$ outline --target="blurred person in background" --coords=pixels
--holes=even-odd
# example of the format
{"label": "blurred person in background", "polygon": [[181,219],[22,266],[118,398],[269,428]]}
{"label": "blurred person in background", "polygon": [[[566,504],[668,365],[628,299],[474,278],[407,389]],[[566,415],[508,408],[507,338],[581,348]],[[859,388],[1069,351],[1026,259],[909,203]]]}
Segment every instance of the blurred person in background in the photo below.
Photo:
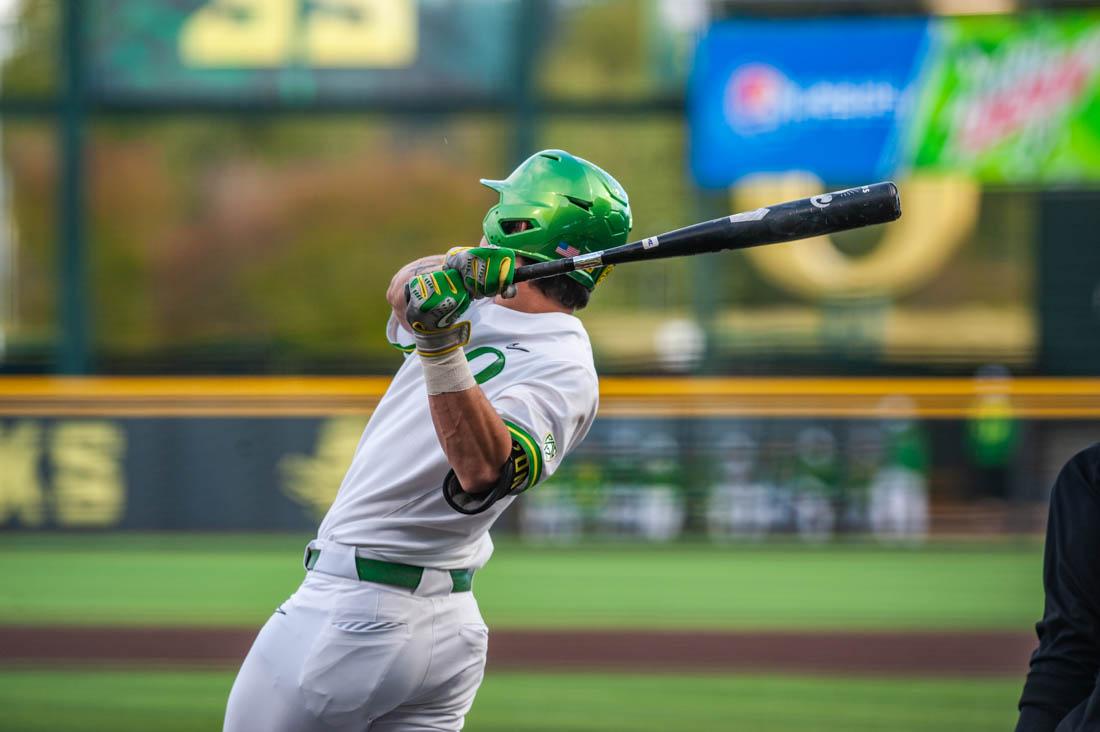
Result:
{"label": "blurred person in background", "polygon": [[526,539],[570,543],[579,540],[583,534],[583,513],[575,500],[577,476],[578,472],[573,463],[568,463],[560,468],[556,473],[553,481],[528,497],[520,506],[520,535]]}
{"label": "blurred person in background", "polygon": [[1100,728],[1100,529],[1100,447],[1099,443],[1079,453],[1064,466],[1052,487],[1044,558],[1043,583],[1045,593],[1044,616],[1036,626],[1039,644],[1031,659],[1030,669],[1019,704],[1020,714],[1016,732],[1097,732]]}
{"label": "blurred person in background", "polygon": [[846,432],[845,451],[844,489],[842,494],[843,506],[841,517],[844,528],[851,531],[866,531],[870,522],[869,516],[870,492],[872,483],[883,466],[884,460],[884,437],[882,428],[875,424],[853,423]]}
{"label": "blurred person in background", "polygon": [[[488,529],[517,496],[551,474],[588,433],[598,403],[598,382],[587,332],[572,312],[585,306],[606,267],[513,285],[514,270],[525,260],[548,261],[625,243],[632,221],[627,194],[613,178],[595,165],[558,149],[532,155],[504,181],[481,181],[501,195],[483,220],[484,237],[477,248],[462,248],[407,264],[393,277],[386,296],[393,310],[386,332],[391,343],[408,354],[366,426],[340,490],[305,553],[306,579],[262,628],[235,681],[227,705],[224,728],[231,732],[305,732],[309,730],[461,730],[485,672],[488,632],[472,592],[473,575],[494,552]],[[493,356],[475,375],[472,360]]]}
{"label": "blurred person in background", "polygon": [[640,425],[623,422],[615,425],[611,430],[608,469],[610,479],[600,517],[600,522],[614,534],[659,542],[672,540],[680,535],[685,517],[684,499],[680,481],[684,474],[678,441],[668,425],[654,422]]}
{"label": "blurred person in background", "polygon": [[642,437],[641,429],[631,421],[617,420],[609,426],[603,473],[605,481],[598,510],[597,522],[602,531],[614,536],[624,536],[637,532],[637,512],[636,505],[640,487],[640,475],[637,469],[637,453]]}
{"label": "blurred person in background", "polygon": [[799,432],[796,439],[795,475],[791,484],[796,531],[801,539],[813,542],[827,541],[832,537],[836,523],[835,501],[839,485],[840,462],[836,436],[831,430],[823,426],[817,425],[808,427]]}
{"label": "blurred person in background", "polygon": [[718,445],[719,454],[717,483],[711,490],[707,506],[708,533],[714,538],[721,540],[733,538],[759,540],[767,536],[775,519],[775,487],[762,478],[759,464],[760,450],[756,441],[746,431],[736,430],[723,435]]}
{"label": "blurred person in background", "polygon": [[983,498],[1007,499],[1010,495],[1012,467],[1019,444],[1019,425],[1013,414],[1009,391],[1011,377],[1007,368],[998,364],[990,364],[979,369],[976,375],[976,389],[978,395],[967,423],[967,442],[972,462],[978,472],[977,486]]}
{"label": "blurred person in background", "polygon": [[928,480],[927,476],[929,459],[926,441],[920,424],[913,416],[914,405],[907,397],[892,397],[888,406],[896,415],[883,421],[887,457],[884,464],[876,473],[872,481],[870,491],[869,519],[872,531],[877,539],[889,541],[898,540],[921,541],[927,536],[929,515]]}
{"label": "blurred person in background", "polygon": [[641,444],[637,467],[640,478],[639,526],[644,537],[652,541],[671,541],[682,533],[685,517],[685,494],[683,482],[686,471],[682,459],[681,446],[670,424],[659,425],[655,424],[648,428]]}

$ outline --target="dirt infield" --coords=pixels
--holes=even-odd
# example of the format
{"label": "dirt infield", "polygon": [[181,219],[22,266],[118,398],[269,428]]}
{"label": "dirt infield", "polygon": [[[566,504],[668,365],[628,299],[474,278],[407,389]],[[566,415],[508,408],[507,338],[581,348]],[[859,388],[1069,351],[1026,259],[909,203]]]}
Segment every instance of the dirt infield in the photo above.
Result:
{"label": "dirt infield", "polygon": [[[578,668],[654,672],[678,670],[915,675],[1023,676],[1035,640],[1030,634],[998,632],[696,632],[588,630],[506,630],[491,632],[490,668],[557,669]],[[0,626],[0,663],[66,664],[113,663],[234,666],[240,662],[255,636],[256,629],[222,628],[160,628]]]}

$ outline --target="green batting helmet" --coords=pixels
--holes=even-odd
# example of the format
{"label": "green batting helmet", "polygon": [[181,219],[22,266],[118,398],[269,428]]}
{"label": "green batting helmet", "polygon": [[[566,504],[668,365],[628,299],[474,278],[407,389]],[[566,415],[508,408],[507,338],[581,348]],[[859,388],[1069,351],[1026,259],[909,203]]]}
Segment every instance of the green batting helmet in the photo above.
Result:
{"label": "green batting helmet", "polygon": [[[500,202],[489,210],[483,221],[484,236],[490,244],[513,249],[527,258],[542,262],[594,251],[626,243],[632,223],[628,197],[621,185],[605,171],[592,163],[561,150],[544,150],[528,158],[505,180],[480,180],[483,184],[500,193]],[[571,272],[569,276],[592,290],[608,267]],[[529,226],[521,232],[518,222],[526,222]]]}

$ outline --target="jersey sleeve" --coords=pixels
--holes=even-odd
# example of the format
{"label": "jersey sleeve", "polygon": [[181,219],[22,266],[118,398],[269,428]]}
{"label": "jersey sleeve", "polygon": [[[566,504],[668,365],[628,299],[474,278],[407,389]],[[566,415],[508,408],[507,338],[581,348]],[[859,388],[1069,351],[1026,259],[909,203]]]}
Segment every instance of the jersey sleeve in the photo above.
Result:
{"label": "jersey sleeve", "polygon": [[411,333],[401,326],[395,315],[391,312],[387,323],[386,332],[386,338],[390,345],[406,354],[412,353],[415,349],[415,342],[414,337]]}
{"label": "jersey sleeve", "polygon": [[590,429],[598,407],[598,384],[595,374],[577,363],[559,361],[541,364],[507,387],[492,400],[492,404],[507,426],[515,444],[522,448],[530,465],[527,482],[523,489],[530,488],[553,473],[566,455],[579,445]]}

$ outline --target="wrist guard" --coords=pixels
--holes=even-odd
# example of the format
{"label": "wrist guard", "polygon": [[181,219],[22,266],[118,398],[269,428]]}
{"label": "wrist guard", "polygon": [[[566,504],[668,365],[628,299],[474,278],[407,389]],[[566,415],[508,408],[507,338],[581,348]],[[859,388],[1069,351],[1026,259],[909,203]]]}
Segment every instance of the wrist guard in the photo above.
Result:
{"label": "wrist guard", "polygon": [[426,388],[429,395],[464,391],[477,385],[469,367],[463,347],[470,341],[470,323],[465,321],[439,331],[431,331],[420,328],[418,323],[413,326],[417,352],[421,361]]}
{"label": "wrist guard", "polygon": [[419,322],[412,322],[413,330],[417,351],[423,358],[437,358],[459,350],[469,342],[471,333],[471,326],[469,321],[464,321],[440,330],[430,330],[426,328]]}
{"label": "wrist guard", "polygon": [[434,395],[463,391],[476,387],[476,381],[469,366],[465,353],[461,347],[442,356],[430,357],[420,354],[425,385],[428,395]]}

